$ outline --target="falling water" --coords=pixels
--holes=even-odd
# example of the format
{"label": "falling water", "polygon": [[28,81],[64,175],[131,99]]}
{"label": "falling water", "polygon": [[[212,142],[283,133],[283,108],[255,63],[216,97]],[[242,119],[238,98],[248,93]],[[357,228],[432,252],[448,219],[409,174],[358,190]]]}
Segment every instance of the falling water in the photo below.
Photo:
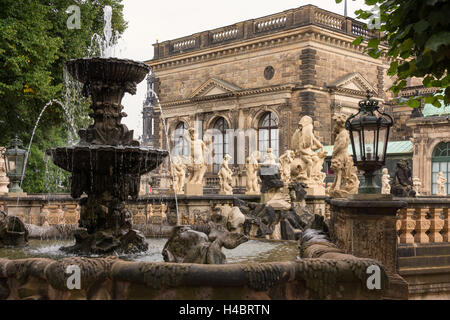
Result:
{"label": "falling water", "polygon": [[55,103],[60,105],[64,110],[64,108],[63,104],[59,101],[55,99],[52,99],[44,106],[39,115],[36,122],[33,130],[32,133],[25,158],[20,185],[21,187],[25,175],[27,164],[28,159],[29,157],[30,151],[35,133],[38,126],[41,118],[46,109],[51,105]]}
{"label": "falling water", "polygon": [[[148,86],[148,90],[147,94],[153,94],[155,98],[159,108],[161,115],[161,119],[163,124],[169,156],[170,168],[172,179],[172,183],[174,187],[175,184],[175,178],[172,164],[173,164],[171,151],[170,148],[170,144],[167,125],[166,126],[166,121],[162,108],[159,97],[154,90],[149,87]],[[177,219],[179,218],[178,203],[177,194],[175,190],[174,195],[177,215]]]}
{"label": "falling water", "polygon": [[120,34],[117,31],[113,33],[112,26],[112,6],[105,6],[103,10],[104,12],[104,25],[103,36],[96,33],[94,33],[91,39],[91,45],[88,51],[88,56],[91,57],[98,56],[104,58],[108,58],[117,56],[116,49],[120,53],[122,49],[115,45],[118,42]]}

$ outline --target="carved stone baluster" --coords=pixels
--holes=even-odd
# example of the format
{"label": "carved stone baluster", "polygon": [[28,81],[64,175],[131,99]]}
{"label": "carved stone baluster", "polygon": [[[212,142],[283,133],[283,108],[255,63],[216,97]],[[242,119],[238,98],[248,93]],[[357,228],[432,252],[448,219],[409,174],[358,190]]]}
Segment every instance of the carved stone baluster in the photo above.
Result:
{"label": "carved stone baluster", "polygon": [[443,211],[444,220],[442,221],[444,222],[442,230],[443,241],[446,242],[450,242],[450,233],[449,222],[450,224],[449,217],[449,208],[444,208]]}
{"label": "carved stone baluster", "polygon": [[399,216],[400,217],[397,225],[401,224],[400,225],[399,229],[401,232],[399,239],[399,243],[414,243],[414,235],[413,237],[412,232],[415,228],[416,222],[413,218],[413,215],[414,209],[401,209]]}
{"label": "carved stone baluster", "polygon": [[443,238],[440,232],[442,229],[444,225],[444,221],[440,218],[441,212],[442,214],[443,209],[439,208],[431,208],[430,211],[431,215],[430,224],[430,232],[429,236],[430,242],[443,242]]}
{"label": "carved stone baluster", "polygon": [[73,204],[66,204],[66,210],[64,213],[64,218],[65,224],[76,224],[78,223],[78,219],[77,204],[75,203],[71,203]]}
{"label": "carved stone baluster", "polygon": [[415,211],[416,215],[415,220],[415,228],[416,234],[414,235],[414,239],[415,243],[430,243],[429,238],[426,232],[430,227],[430,221],[426,219],[426,212],[424,209],[420,208],[416,208]]}

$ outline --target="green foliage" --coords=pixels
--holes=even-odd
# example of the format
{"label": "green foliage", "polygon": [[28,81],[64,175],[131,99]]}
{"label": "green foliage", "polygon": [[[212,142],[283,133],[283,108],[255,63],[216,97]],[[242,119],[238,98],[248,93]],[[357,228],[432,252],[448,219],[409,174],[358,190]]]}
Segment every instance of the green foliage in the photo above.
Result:
{"label": "green foliage", "polygon": [[[380,15],[381,25],[379,30],[381,34],[379,39],[369,39],[367,53],[377,59],[384,51],[388,57],[394,58],[388,71],[388,75],[397,77],[391,89],[396,94],[406,86],[406,79],[414,77],[423,78],[423,86],[441,88],[440,94],[425,98],[426,102],[441,107],[440,99],[446,104],[450,104],[450,18],[450,1],[446,0],[365,0],[365,4],[371,6],[377,5],[380,9]],[[359,10],[355,12],[358,18],[370,21],[375,16],[371,11]],[[407,103],[412,107],[417,107],[419,100],[424,97],[415,97]],[[364,37],[358,37],[353,43],[357,45],[362,43]],[[334,0],[339,4],[343,0]]]}
{"label": "green foliage", "polygon": [[[53,98],[64,102],[63,68],[64,62],[70,59],[87,56],[93,33],[103,34],[103,7],[110,4],[113,8],[112,26],[121,34],[126,29],[126,23],[123,18],[121,0],[90,0],[81,2],[70,0],[49,1],[45,0],[0,0],[0,91],[0,145],[8,146],[10,140],[16,133],[24,142],[24,148],[28,147],[32,132],[39,114],[46,103]],[[49,176],[62,176],[63,184],[68,185],[67,174],[56,168],[50,161],[47,175],[44,159],[45,149],[67,143],[69,129],[63,109],[57,104],[53,104],[44,112],[34,138],[28,162],[26,178],[23,183],[24,191],[31,193],[55,191],[55,179],[48,179]],[[76,127],[85,126],[88,121],[89,106],[86,100],[78,99],[68,107],[72,109]],[[66,10],[69,6],[74,4],[80,6],[81,16],[81,29],[67,29],[67,20],[70,15]],[[46,180],[51,180],[46,184]]]}

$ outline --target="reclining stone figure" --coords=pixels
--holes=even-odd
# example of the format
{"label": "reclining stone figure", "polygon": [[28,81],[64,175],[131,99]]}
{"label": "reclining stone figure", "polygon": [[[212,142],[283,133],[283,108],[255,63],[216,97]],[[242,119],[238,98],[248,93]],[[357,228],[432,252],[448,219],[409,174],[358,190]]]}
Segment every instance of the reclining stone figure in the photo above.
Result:
{"label": "reclining stone figure", "polygon": [[216,223],[221,217],[214,217],[214,213],[211,221],[208,226],[209,228],[208,236],[206,233],[197,231],[189,226],[178,226],[174,228],[170,237],[164,247],[162,253],[165,262],[180,263],[215,264],[226,264],[226,257],[221,250],[222,246],[228,249],[232,249],[249,240],[243,234],[235,233],[231,233],[222,226]]}

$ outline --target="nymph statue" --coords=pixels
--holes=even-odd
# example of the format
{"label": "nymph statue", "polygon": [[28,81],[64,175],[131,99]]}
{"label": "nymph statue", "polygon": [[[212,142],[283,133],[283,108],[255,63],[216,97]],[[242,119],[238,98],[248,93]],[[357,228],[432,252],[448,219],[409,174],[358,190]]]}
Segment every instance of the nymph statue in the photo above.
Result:
{"label": "nymph statue", "polygon": [[291,165],[291,173],[292,181],[306,183],[311,192],[315,194],[325,194],[325,189],[323,186],[323,182],[326,176],[325,172],[322,172],[323,162],[326,156],[326,152],[323,151],[317,152],[323,148],[323,144],[315,137],[313,130],[313,119],[308,116],[303,116],[298,124],[298,128],[294,133],[292,141],[295,154],[295,158]]}
{"label": "nymph statue", "polygon": [[353,159],[348,153],[348,148],[350,141],[348,132],[345,128],[345,124],[347,117],[343,114],[336,114],[332,117],[335,123],[334,132],[335,139],[331,163],[331,168],[335,173],[335,178],[333,183],[328,190],[329,197],[344,198],[351,194],[355,194],[358,192],[359,180],[356,174],[357,170],[354,166]]}
{"label": "nymph statue", "polygon": [[291,164],[294,160],[295,155],[294,151],[290,150],[288,150],[279,158],[280,166],[281,179],[285,185],[286,187],[291,181]]}
{"label": "nymph statue", "polygon": [[383,168],[382,173],[382,188],[381,193],[384,194],[390,194],[391,192],[391,187],[390,183],[392,179],[391,178],[390,176],[387,168]]}
{"label": "nymph statue", "polygon": [[184,192],[183,188],[184,189],[186,174],[186,169],[185,160],[183,156],[176,156],[172,158],[172,162],[173,178],[174,180],[172,186],[172,191],[178,194],[183,194]]}
{"label": "nymph statue", "polygon": [[277,165],[276,156],[273,152],[273,150],[272,148],[268,148],[266,153],[264,157],[264,161],[263,164],[268,165]]}
{"label": "nymph statue", "polygon": [[0,147],[0,194],[7,194],[9,190],[8,191],[9,179],[7,176],[5,163],[4,158],[4,154],[6,150],[6,148],[2,147]]}
{"label": "nymph statue", "polygon": [[207,169],[207,164],[205,159],[205,155],[207,148],[211,141],[204,142],[203,140],[197,138],[197,134],[194,128],[190,128],[188,129],[190,144],[190,160],[188,166],[187,166],[189,174],[188,180],[186,184],[186,188],[185,193],[189,195],[203,195],[203,179]]}
{"label": "nymph statue", "polygon": [[228,164],[231,159],[231,156],[227,153],[224,157],[220,170],[218,174],[219,178],[219,182],[220,188],[219,194],[232,195],[233,193],[233,189],[231,185],[232,183],[232,175],[233,173]]}
{"label": "nymph statue", "polygon": [[420,189],[422,185],[422,183],[420,179],[421,178],[415,177],[413,179],[413,188],[416,193],[416,196],[420,196]]}
{"label": "nymph statue", "polygon": [[246,158],[246,194],[259,194],[260,192],[260,188],[258,175],[259,163],[258,161],[260,157],[260,152],[258,151],[254,151],[251,155]]}
{"label": "nymph statue", "polygon": [[448,195],[447,194],[446,188],[445,185],[447,183],[447,179],[444,177],[443,172],[439,172],[438,174],[437,181],[437,195],[444,196]]}

